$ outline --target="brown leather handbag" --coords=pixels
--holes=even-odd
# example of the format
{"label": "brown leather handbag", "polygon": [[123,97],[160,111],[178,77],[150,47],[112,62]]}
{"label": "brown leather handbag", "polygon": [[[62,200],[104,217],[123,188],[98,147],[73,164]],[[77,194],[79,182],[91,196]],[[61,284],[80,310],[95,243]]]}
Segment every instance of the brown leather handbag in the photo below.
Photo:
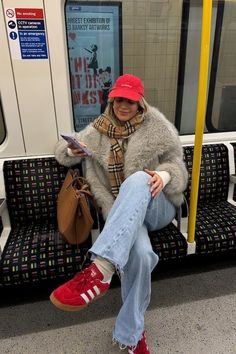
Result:
{"label": "brown leather handbag", "polygon": [[81,177],[78,170],[74,170],[70,169],[67,173],[57,199],[57,213],[58,229],[60,233],[67,242],[71,244],[79,244],[87,240],[94,222],[90,212],[90,203],[91,201],[95,207],[95,202],[93,197],[88,183],[85,178]]}

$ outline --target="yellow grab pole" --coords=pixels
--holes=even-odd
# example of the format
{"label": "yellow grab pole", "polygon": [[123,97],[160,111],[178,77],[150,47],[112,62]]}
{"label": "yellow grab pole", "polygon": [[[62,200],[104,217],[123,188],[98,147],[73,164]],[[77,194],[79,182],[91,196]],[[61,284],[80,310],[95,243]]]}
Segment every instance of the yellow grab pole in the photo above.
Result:
{"label": "yellow grab pole", "polygon": [[190,208],[188,224],[188,242],[194,242],[197,209],[198,195],[198,191],[200,171],[202,148],[202,144],[204,129],[206,106],[207,92],[208,72],[210,49],[211,20],[212,12],[212,0],[203,0],[202,30],[201,35],[201,45],[200,58],[199,79],[198,91],[197,110],[196,116],[195,139],[193,161],[192,178],[190,200]]}

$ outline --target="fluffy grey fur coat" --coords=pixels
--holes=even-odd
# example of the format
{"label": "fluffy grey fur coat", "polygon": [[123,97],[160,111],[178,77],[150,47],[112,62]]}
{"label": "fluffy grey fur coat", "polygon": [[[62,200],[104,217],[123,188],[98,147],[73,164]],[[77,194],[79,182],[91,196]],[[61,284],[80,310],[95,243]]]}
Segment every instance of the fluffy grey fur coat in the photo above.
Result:
{"label": "fluffy grey fur coat", "polygon": [[[125,178],[138,171],[142,171],[145,168],[152,170],[169,172],[171,179],[165,187],[163,191],[171,202],[176,206],[180,205],[182,201],[182,193],[186,187],[188,175],[183,160],[183,150],[179,139],[177,130],[164,116],[158,109],[151,107],[145,115],[145,119],[140,128],[129,137],[125,146],[125,153],[124,172]],[[109,138],[105,135],[101,134],[90,124],[82,131],[76,134],[76,138],[87,145],[88,149],[92,151],[92,157],[86,157],[86,177],[91,186],[92,191],[98,204],[102,209],[104,218],[106,219],[114,201],[109,182],[108,171],[108,158],[110,150],[110,143]],[[69,156],[67,152],[67,144],[64,140],[60,140],[56,145],[55,156],[59,163],[68,167],[76,164],[80,162],[81,158],[73,156]]]}

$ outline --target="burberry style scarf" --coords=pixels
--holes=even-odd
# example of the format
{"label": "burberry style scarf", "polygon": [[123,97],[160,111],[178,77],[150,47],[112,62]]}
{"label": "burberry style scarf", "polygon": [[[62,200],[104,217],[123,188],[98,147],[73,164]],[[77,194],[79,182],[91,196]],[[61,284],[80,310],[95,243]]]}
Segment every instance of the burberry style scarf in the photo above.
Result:
{"label": "burberry style scarf", "polygon": [[105,113],[100,116],[94,121],[93,126],[101,133],[107,135],[110,139],[110,153],[109,157],[108,166],[109,178],[112,192],[115,197],[118,195],[120,186],[124,180],[124,152],[117,139],[126,139],[139,128],[143,121],[144,117],[143,113],[138,112],[137,114],[123,125],[116,125],[114,121]]}

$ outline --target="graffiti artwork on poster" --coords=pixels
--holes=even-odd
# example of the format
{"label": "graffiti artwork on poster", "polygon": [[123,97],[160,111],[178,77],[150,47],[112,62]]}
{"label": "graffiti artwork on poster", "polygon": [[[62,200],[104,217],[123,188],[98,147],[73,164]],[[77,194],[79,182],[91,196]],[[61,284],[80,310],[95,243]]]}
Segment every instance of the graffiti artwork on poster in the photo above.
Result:
{"label": "graffiti artwork on poster", "polygon": [[84,5],[84,3],[67,2],[66,9],[66,17],[67,35],[69,54],[72,98],[75,126],[75,131],[80,131],[104,111],[107,101],[109,92],[115,80],[121,73],[121,54],[120,19],[121,3],[107,3],[100,2],[96,5],[94,3]]}

